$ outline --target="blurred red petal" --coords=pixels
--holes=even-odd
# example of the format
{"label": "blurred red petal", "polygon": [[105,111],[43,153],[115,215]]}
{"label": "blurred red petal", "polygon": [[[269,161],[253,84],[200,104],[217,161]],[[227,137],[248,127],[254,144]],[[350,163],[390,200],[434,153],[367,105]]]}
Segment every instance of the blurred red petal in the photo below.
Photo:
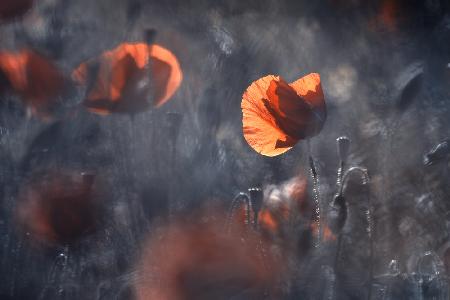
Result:
{"label": "blurred red petal", "polygon": [[0,52],[0,69],[7,81],[7,86],[21,97],[26,106],[30,109],[32,113],[45,119],[50,118],[57,101],[57,96],[63,91],[65,80],[63,75],[55,65],[48,59],[30,50],[23,50],[19,52]]}
{"label": "blurred red petal", "polygon": [[97,206],[93,199],[92,190],[93,179],[92,175],[86,175],[69,172],[49,172],[32,179],[26,186],[21,189],[17,202],[16,214],[18,223],[21,230],[29,234],[34,241],[48,245],[73,243],[94,229],[96,221],[95,218]]}
{"label": "blurred red petal", "polygon": [[239,236],[226,234],[220,224],[193,224],[177,223],[166,228],[151,240],[146,246],[138,266],[139,279],[135,281],[135,291],[138,300],[150,299],[169,300],[188,300],[224,298],[230,299],[239,295],[253,295],[248,299],[261,299],[264,293],[271,289],[277,277],[278,268],[267,258],[269,265],[265,265],[258,253],[259,244],[257,240],[251,239],[244,240]]}
{"label": "blurred red petal", "polygon": [[[158,45],[149,45],[142,43],[122,44],[110,51],[105,52],[98,58],[81,64],[72,74],[73,79],[80,84],[88,84],[89,77],[93,76],[94,83],[92,88],[88,90],[85,104],[91,112],[100,114],[121,113],[135,113],[155,107],[159,107],[168,101],[180,86],[182,79],[182,73],[177,58],[168,50]],[[91,66],[99,67],[95,74],[89,74],[91,70],[96,68]]]}

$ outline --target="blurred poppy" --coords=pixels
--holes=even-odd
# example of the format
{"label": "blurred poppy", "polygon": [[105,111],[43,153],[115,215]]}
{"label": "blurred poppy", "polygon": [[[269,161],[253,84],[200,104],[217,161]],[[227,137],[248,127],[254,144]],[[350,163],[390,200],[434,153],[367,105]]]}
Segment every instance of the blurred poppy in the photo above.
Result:
{"label": "blurred poppy", "polygon": [[310,251],[313,245],[313,229],[310,225],[313,214],[313,208],[309,202],[309,198],[307,194],[307,182],[304,176],[299,176],[291,179],[278,185],[272,185],[265,188],[264,195],[265,195],[263,204],[258,216],[260,231],[265,241],[271,245],[271,249],[277,254],[284,259],[292,255],[300,259],[305,258]]}
{"label": "blurred poppy", "polygon": [[385,26],[385,28],[391,31],[394,31],[397,27],[399,11],[399,6],[397,1],[393,0],[383,0],[381,4],[380,10],[378,16],[378,20],[381,24]]}
{"label": "blurred poppy", "polygon": [[[337,238],[330,228],[330,227],[325,224],[322,224],[323,228],[323,240],[326,241],[336,241]],[[318,226],[317,222],[311,222],[311,232],[312,232],[314,237],[317,238],[318,232]]]}
{"label": "blurred poppy", "polygon": [[35,241],[47,244],[70,244],[76,241],[94,229],[96,222],[96,218],[97,206],[94,200],[93,193],[94,175],[90,174],[83,174],[67,172],[51,172],[34,178],[21,190],[18,199],[16,213],[18,223],[21,230],[31,235],[31,238]]}
{"label": "blurred poppy", "polygon": [[98,58],[82,63],[72,74],[75,81],[83,85],[88,85],[87,94],[84,104],[91,112],[104,115],[112,113],[136,113],[154,107],[159,107],[168,101],[180,86],[182,79],[182,73],[177,58],[168,50],[156,44],[137,43],[133,44],[124,43],[112,50],[104,53]]}
{"label": "blurred poppy", "polygon": [[431,16],[434,16],[432,10],[427,9],[426,1],[391,0],[381,0],[376,4],[377,11],[375,17],[370,20],[369,24],[369,28],[373,30],[380,30],[393,33],[398,32],[399,29],[409,29],[416,24],[417,20],[420,18],[422,22]]}
{"label": "blurred poppy", "polygon": [[259,225],[263,231],[272,235],[281,235],[285,234],[286,229],[293,220],[298,219],[309,219],[310,209],[307,200],[307,182],[305,178],[301,177],[295,177],[277,186],[269,186],[266,190],[266,196],[261,210],[258,217]]}
{"label": "blurred poppy", "polygon": [[20,96],[31,114],[46,119],[50,118],[57,103],[57,97],[63,90],[65,81],[63,75],[51,61],[44,57],[30,50],[25,49],[18,52],[0,52],[0,72],[2,80],[0,87],[0,91],[10,90]]}
{"label": "blurred poppy", "polygon": [[288,84],[279,76],[268,75],[252,83],[244,93],[241,105],[243,116],[243,131],[245,139],[254,150],[266,156],[276,156],[289,150],[300,140],[317,135],[321,130],[326,119],[327,112],[319,74],[313,73]]}
{"label": "blurred poppy", "polygon": [[33,5],[33,0],[1,0],[0,3],[0,21],[8,21],[15,18],[19,17],[25,14]]}
{"label": "blurred poppy", "polygon": [[178,223],[164,229],[161,234],[150,240],[143,252],[138,268],[140,278],[136,280],[135,289],[136,299],[140,300],[149,299],[172,300],[247,299],[263,299],[265,294],[273,288],[278,274],[278,269],[270,259],[268,253],[264,261],[257,250],[260,245],[257,240],[249,239],[244,240],[237,235],[230,235],[223,232],[223,227],[219,224],[184,224]]}

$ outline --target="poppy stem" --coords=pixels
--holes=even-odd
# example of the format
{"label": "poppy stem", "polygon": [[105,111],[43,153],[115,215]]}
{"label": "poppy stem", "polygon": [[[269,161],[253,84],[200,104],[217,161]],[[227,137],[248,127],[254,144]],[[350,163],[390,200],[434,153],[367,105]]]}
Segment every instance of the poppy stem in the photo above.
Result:
{"label": "poppy stem", "polygon": [[323,231],[321,220],[321,206],[319,186],[319,180],[317,171],[314,160],[312,156],[311,152],[310,138],[307,141],[308,154],[309,160],[310,172],[313,182],[313,195],[315,206],[315,219],[317,230],[317,237],[316,247],[320,245],[322,241]]}
{"label": "poppy stem", "polygon": [[[143,35],[143,39],[146,44],[147,44],[146,61],[145,70],[146,68],[147,82],[148,84],[147,89],[150,91],[150,95],[154,95],[156,94],[152,91],[155,87],[152,83],[152,79],[153,73],[152,71],[153,63],[151,59],[151,55],[153,47],[154,42],[157,34],[157,31],[151,28],[148,28],[144,30]],[[154,104],[155,98],[154,100],[154,96],[151,96],[151,99],[147,99],[150,103]]]}
{"label": "poppy stem", "polygon": [[[372,234],[373,230],[373,226],[372,215],[373,217],[371,199],[370,195],[370,191],[368,192],[367,203],[368,207],[366,212],[367,228],[367,233],[369,241],[369,267],[368,292],[368,300],[372,299],[371,298],[371,290],[373,279],[373,257],[374,253],[373,246],[373,239]],[[345,173],[342,180],[341,190],[340,193],[342,194],[345,186],[350,174],[354,172],[359,172],[363,176],[361,177],[363,185],[367,185],[370,181],[368,173],[365,168],[357,167],[353,167],[348,170]]]}
{"label": "poppy stem", "polygon": [[339,191],[338,195],[342,197],[342,183],[345,165],[346,163],[350,147],[350,139],[345,136],[341,136],[336,139],[338,153],[340,162],[337,174],[337,178],[336,182],[337,190]]}
{"label": "poppy stem", "polygon": [[337,173],[336,186],[337,191],[335,195],[333,200],[330,205],[330,208],[334,213],[333,219],[327,219],[332,222],[332,230],[337,231],[337,243],[335,252],[334,263],[334,269],[337,273],[342,243],[342,230],[345,225],[347,218],[347,204],[346,199],[343,195],[343,180],[344,172],[349,151],[350,147],[350,139],[344,136],[336,138],[337,151],[339,158],[339,165]]}

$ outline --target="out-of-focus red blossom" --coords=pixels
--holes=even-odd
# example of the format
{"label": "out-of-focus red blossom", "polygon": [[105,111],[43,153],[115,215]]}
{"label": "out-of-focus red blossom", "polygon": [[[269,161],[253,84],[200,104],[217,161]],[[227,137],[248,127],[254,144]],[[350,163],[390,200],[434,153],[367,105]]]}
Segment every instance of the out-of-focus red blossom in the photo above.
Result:
{"label": "out-of-focus red blossom", "polygon": [[105,52],[99,57],[83,63],[73,72],[72,76],[75,81],[82,85],[90,85],[90,81],[93,81],[92,88],[88,89],[84,104],[91,112],[103,115],[114,113],[137,113],[155,107],[160,107],[170,99],[180,86],[182,79],[182,72],[176,56],[166,48],[155,44],[137,43],[133,44],[125,43],[112,50]]}
{"label": "out-of-focus red blossom", "polygon": [[309,208],[307,201],[307,182],[305,178],[301,177],[296,177],[278,186],[272,186],[267,189],[266,196],[263,207],[259,214],[259,224],[262,229],[263,230],[273,235],[279,234],[290,220],[297,218],[308,218]]}
{"label": "out-of-focus red blossom", "polygon": [[32,240],[41,244],[51,245],[60,244],[71,244],[94,230],[97,222],[98,204],[94,199],[93,194],[94,175],[71,172],[59,172],[53,171],[45,174],[36,176],[25,186],[20,191],[17,202],[16,213],[17,220],[20,230],[30,236]]}
{"label": "out-of-focus red blossom", "polygon": [[243,94],[241,106],[243,115],[243,131],[244,137],[250,146],[259,153],[268,156],[277,156],[289,150],[300,140],[315,136],[320,132],[326,119],[327,113],[324,96],[321,85],[320,75],[316,73],[311,73],[289,84],[279,76],[269,75],[254,81]]}
{"label": "out-of-focus red blossom", "polygon": [[378,15],[377,19],[379,23],[380,23],[387,29],[391,31],[393,31],[397,29],[399,15],[400,13],[400,9],[398,1],[394,0],[384,0],[381,2],[381,6]]}
{"label": "out-of-focus red blossom", "polygon": [[25,14],[28,10],[30,10],[33,5],[33,0],[1,0],[0,3],[0,21],[7,21],[20,17]]}
{"label": "out-of-focus red blossom", "polygon": [[189,300],[232,299],[240,297],[239,299],[262,299],[265,292],[270,292],[279,273],[279,266],[275,265],[268,254],[263,261],[259,248],[262,244],[255,238],[242,239],[240,234],[230,234],[224,231],[225,218],[216,218],[217,223],[209,224],[192,224],[180,223],[169,226],[162,231],[161,235],[150,240],[145,246],[142,257],[138,265],[139,278],[135,285],[135,293],[138,300],[156,299],[161,300]]}
{"label": "out-of-focus red blossom", "polygon": [[[337,238],[336,237],[331,230],[326,224],[322,224],[323,228],[323,240],[326,241],[336,241]],[[313,221],[312,223],[311,221],[311,230],[314,236],[317,238],[318,232],[318,226],[317,222]]]}
{"label": "out-of-focus red blossom", "polygon": [[64,76],[56,66],[48,59],[37,53],[27,49],[16,52],[10,52],[4,51],[0,52],[0,74],[4,81],[0,87],[0,92],[4,92],[5,90],[9,90],[19,95],[31,114],[46,119],[51,118],[53,110],[57,103],[57,96],[63,92],[65,81]]}
{"label": "out-of-focus red blossom", "polygon": [[406,25],[410,21],[414,20],[416,18],[407,7],[410,7],[409,1],[397,0],[383,0],[379,2],[377,10],[376,16],[370,20],[369,24],[369,28],[376,30],[385,30],[389,32],[397,32],[400,26]]}

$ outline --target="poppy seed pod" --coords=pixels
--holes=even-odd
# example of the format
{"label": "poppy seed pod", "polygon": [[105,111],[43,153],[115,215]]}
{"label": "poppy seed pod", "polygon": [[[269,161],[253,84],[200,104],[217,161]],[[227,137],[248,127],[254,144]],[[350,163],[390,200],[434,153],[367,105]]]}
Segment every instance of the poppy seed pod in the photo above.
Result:
{"label": "poppy seed pod", "polygon": [[255,228],[257,228],[259,222],[258,217],[259,213],[261,210],[263,202],[263,193],[262,189],[258,188],[252,188],[248,189],[248,192],[252,206],[253,214],[253,220]]}
{"label": "poppy seed pod", "polygon": [[258,188],[252,188],[248,189],[249,194],[252,205],[252,207],[255,212],[259,212],[261,209],[263,201],[263,193],[262,189]]}
{"label": "poppy seed pod", "polygon": [[349,138],[345,136],[341,136],[336,139],[337,145],[337,149],[340,161],[344,162],[347,160],[349,152],[351,142]]}

